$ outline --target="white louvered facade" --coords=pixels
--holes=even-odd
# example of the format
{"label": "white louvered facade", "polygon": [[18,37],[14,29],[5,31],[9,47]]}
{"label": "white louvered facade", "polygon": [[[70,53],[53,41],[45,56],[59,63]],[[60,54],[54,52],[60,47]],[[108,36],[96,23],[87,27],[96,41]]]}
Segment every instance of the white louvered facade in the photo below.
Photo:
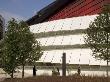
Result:
{"label": "white louvered facade", "polygon": [[[84,33],[80,33],[80,31],[88,28],[91,21],[95,21],[93,20],[95,19],[97,15],[90,15],[92,16],[87,16],[77,17],[62,19],[48,22],[44,22],[44,23],[37,24],[30,26],[30,31],[34,33],[35,33],[36,37],[36,40],[40,41],[41,44],[44,48],[45,46],[43,55],[39,61],[44,62],[61,63],[62,54],[64,51],[67,55],[67,63],[72,64],[80,64],[97,65],[106,65],[106,62],[101,60],[97,60],[91,56],[92,53],[90,49],[85,47],[84,48],[81,46],[85,44],[84,39],[85,34]],[[78,33],[74,30],[81,30],[79,31],[78,32]],[[70,33],[69,31],[74,31]],[[39,35],[39,36],[37,39],[37,35]],[[46,33],[47,35],[47,36],[45,35]],[[53,35],[51,34],[54,33]],[[78,45],[80,46],[77,46]]]}

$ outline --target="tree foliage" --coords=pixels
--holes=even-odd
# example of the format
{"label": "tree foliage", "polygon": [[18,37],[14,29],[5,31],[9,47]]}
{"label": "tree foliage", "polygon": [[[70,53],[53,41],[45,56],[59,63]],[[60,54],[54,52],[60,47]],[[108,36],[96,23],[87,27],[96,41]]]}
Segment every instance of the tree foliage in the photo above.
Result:
{"label": "tree foliage", "polygon": [[19,42],[17,38],[18,37],[17,32],[17,30],[16,30],[18,27],[17,20],[16,22],[13,18],[10,22],[9,20],[8,27],[8,31],[7,31],[3,40],[1,43],[2,48],[1,53],[2,62],[3,66],[3,70],[9,74],[9,76],[10,74],[13,79],[13,72],[14,72],[16,67],[18,66],[17,63],[17,59],[19,54],[18,51],[18,47],[19,45],[18,44]]}
{"label": "tree foliage", "polygon": [[23,66],[22,77],[24,77],[24,65],[25,67],[26,63],[30,62],[33,63],[39,59],[42,55],[42,51],[40,45],[40,43],[35,39],[34,34],[30,32],[29,27],[24,21],[20,21],[19,23],[14,19],[13,19],[9,21],[8,25],[8,29],[3,40],[0,44],[1,48],[2,47],[0,51],[1,53],[1,59],[3,60],[1,60],[3,63],[3,70],[5,71],[13,77],[13,72],[15,71],[16,67],[21,65]]}
{"label": "tree foliage", "polygon": [[39,57],[40,59],[43,54],[41,47],[40,42],[36,41],[35,43],[37,44],[33,44],[33,49],[30,54],[32,55],[29,56],[28,63],[29,64],[35,65],[37,60],[39,60]]}
{"label": "tree foliage", "polygon": [[[86,35],[87,33],[85,40],[86,44],[88,44],[92,50],[94,57],[97,58],[105,60],[109,60],[108,59],[110,60],[110,50],[107,49],[110,49],[110,13],[104,12],[100,14],[99,13],[99,17],[98,15],[95,20],[93,21],[95,22],[91,22],[89,26],[89,28],[87,28]],[[108,56],[107,54],[108,52]]]}
{"label": "tree foliage", "polygon": [[23,21],[22,20],[19,24],[19,37],[20,35],[19,40],[19,59],[18,57],[19,61],[19,64],[23,66],[23,72],[22,77],[24,77],[24,67],[27,62],[33,62],[33,63],[39,59],[42,55],[41,46],[40,48],[40,43],[37,41],[36,40],[33,33],[31,33],[27,24]]}
{"label": "tree foliage", "polygon": [[103,8],[103,12],[99,14],[99,17],[98,15],[94,21],[90,23],[89,28],[87,28],[85,40],[86,44],[90,47],[93,53],[92,55],[97,59],[101,59],[102,60],[107,61],[107,65],[108,67],[108,63],[110,60],[110,14],[109,9],[108,7],[110,6],[106,6]]}

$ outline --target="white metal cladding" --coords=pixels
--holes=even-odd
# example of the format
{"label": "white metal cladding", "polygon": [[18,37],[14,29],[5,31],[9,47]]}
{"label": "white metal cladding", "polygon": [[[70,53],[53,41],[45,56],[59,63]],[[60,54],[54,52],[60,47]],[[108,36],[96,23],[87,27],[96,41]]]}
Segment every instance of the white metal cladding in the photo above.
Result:
{"label": "white metal cladding", "polygon": [[93,54],[92,53],[90,49],[71,49],[69,50],[56,50],[48,51],[44,51],[44,54],[39,61],[44,62],[48,62],[59,63],[63,62],[61,61],[62,55],[62,54],[64,51],[67,55],[67,63],[72,64],[82,64],[97,65],[106,65],[106,62],[105,62],[101,60],[96,60],[96,59],[92,57],[93,56],[89,54]]}
{"label": "white metal cladding", "polygon": [[80,29],[84,29],[88,28],[88,27],[90,23],[90,22],[94,20],[94,17],[95,19],[97,15],[90,15],[92,16],[88,16],[76,17],[70,18],[58,20],[48,22],[37,24],[30,26],[30,31],[32,31],[34,33],[47,32],[51,31],[66,30],[71,30]]}
{"label": "white metal cladding", "polygon": [[84,38],[83,38],[85,34],[80,35],[82,34],[78,35],[71,35],[63,36],[59,36],[55,37],[57,36],[52,37],[40,38],[36,40],[39,41],[40,41],[42,46],[56,45],[69,45],[82,44],[86,44],[84,42]]}
{"label": "white metal cladding", "polygon": [[[61,60],[62,54],[64,51],[67,55],[67,63],[74,64],[81,64],[98,65],[106,65],[106,62],[105,62],[101,60],[97,60],[91,56],[92,52],[91,50],[87,48],[86,49],[80,48],[76,48],[78,49],[71,49],[51,50],[51,49],[48,51],[44,51],[44,53],[40,60],[38,61],[44,62],[48,62],[59,63],[63,62]],[[47,22],[42,23],[30,26],[30,31],[34,33],[40,33],[44,32],[42,33],[53,31],[51,32],[66,30],[70,30],[83,29],[87,29],[89,26],[90,22],[94,20],[95,19],[97,15],[92,15],[90,16],[75,17],[71,18],[63,19]],[[46,46],[53,45],[51,46],[60,45],[70,45],[81,44],[85,44],[84,42],[84,38],[85,34],[77,34],[77,33],[73,35],[66,35],[50,36],[43,38],[44,37],[38,38],[35,39],[39,41],[40,41],[40,42],[42,46]]]}

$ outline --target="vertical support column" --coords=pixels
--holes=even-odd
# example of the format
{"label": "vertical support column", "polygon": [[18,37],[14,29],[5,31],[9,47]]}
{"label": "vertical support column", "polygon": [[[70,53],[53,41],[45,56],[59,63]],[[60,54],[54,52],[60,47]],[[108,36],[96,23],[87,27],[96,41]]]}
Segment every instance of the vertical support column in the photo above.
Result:
{"label": "vertical support column", "polygon": [[66,76],[66,53],[63,53],[62,60],[62,76]]}

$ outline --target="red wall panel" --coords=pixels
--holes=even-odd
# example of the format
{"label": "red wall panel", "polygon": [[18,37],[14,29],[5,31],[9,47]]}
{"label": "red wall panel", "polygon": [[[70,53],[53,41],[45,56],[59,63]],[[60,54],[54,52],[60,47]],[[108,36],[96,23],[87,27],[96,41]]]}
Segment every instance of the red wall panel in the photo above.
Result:
{"label": "red wall panel", "polygon": [[72,17],[82,16],[87,15],[91,15],[100,13],[103,5],[106,4],[110,3],[110,0],[76,0],[76,1],[70,4],[58,12],[54,14],[54,15],[49,18],[49,21],[60,19],[62,19]]}

